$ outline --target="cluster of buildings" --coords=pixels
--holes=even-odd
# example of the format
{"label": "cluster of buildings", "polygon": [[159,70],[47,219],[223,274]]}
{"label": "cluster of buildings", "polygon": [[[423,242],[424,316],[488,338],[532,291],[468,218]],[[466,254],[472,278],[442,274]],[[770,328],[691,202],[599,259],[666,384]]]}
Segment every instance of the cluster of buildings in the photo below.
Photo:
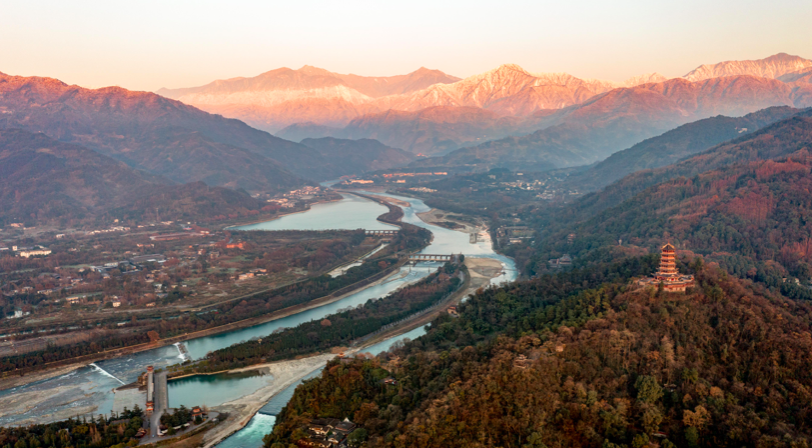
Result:
{"label": "cluster of buildings", "polygon": [[695,286],[695,281],[693,275],[683,274],[679,273],[676,266],[676,256],[675,247],[669,243],[662,247],[661,252],[661,257],[659,270],[652,276],[638,280],[638,285],[645,286],[647,285],[658,286],[662,283],[664,291],[673,292],[684,292],[687,288]]}
{"label": "cluster of buildings", "polygon": [[559,269],[568,267],[572,265],[573,260],[569,254],[564,254],[562,257],[548,260],[548,264],[551,268],[555,269]]}
{"label": "cluster of buildings", "polygon": [[278,205],[283,208],[292,208],[296,206],[296,201],[292,200],[288,198],[275,198],[273,199],[268,199],[267,202],[270,203]]}
{"label": "cluster of buildings", "polygon": [[297,441],[296,445],[302,448],[340,448],[347,447],[347,437],[357,426],[346,418],[342,421],[338,419],[330,418],[313,419],[307,426],[306,429],[309,437]]}
{"label": "cluster of buildings", "polygon": [[249,271],[249,272],[238,274],[236,278],[237,281],[245,280],[259,276],[267,276],[267,269],[261,268],[256,268]]}
{"label": "cluster of buildings", "polygon": [[533,238],[535,233],[534,230],[526,226],[503,226],[497,229],[497,238],[504,240],[507,239],[510,244],[518,244],[522,243],[526,240],[529,240]]}
{"label": "cluster of buildings", "polygon": [[397,177],[407,177],[428,176],[445,176],[449,174],[446,172],[435,172],[413,173],[405,173],[399,172],[401,173],[393,173],[383,174],[382,176],[387,179]]}
{"label": "cluster of buildings", "polygon": [[105,229],[94,230],[86,231],[84,235],[94,235],[107,233],[118,232],[129,231],[130,229],[129,227],[121,226],[115,226]]}
{"label": "cluster of buildings", "polygon": [[50,254],[53,252],[51,250],[42,246],[25,247],[17,246],[12,246],[11,248],[7,247],[0,247],[0,253],[10,251],[15,252],[15,255],[20,257],[27,258],[34,256],[45,256]]}
{"label": "cluster of buildings", "polygon": [[[280,201],[285,198],[294,199],[310,199],[317,195],[321,194],[326,190],[322,187],[318,186],[307,186],[285,193],[281,199],[273,199],[268,201]],[[288,202],[277,202],[283,204]]]}
{"label": "cluster of buildings", "polygon": [[209,232],[204,230],[199,231],[189,231],[173,233],[165,234],[161,234],[153,235],[149,237],[151,241],[170,241],[194,237],[201,237],[205,236],[209,234]]}

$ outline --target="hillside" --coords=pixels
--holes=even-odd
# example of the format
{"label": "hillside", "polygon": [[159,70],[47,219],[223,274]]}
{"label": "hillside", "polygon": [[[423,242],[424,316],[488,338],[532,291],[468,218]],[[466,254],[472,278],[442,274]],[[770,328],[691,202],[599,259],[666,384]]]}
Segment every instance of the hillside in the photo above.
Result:
{"label": "hillside", "polygon": [[115,218],[138,221],[155,220],[154,209],[159,208],[164,219],[209,218],[218,214],[228,214],[261,209],[262,204],[245,193],[218,187],[208,187],[201,182],[178,186],[168,179],[136,170],[123,163],[83,147],[56,141],[43,134],[34,134],[18,129],[0,130],[0,207],[0,226],[11,222],[36,223],[54,222],[64,225],[91,222],[103,218],[110,222]]}
{"label": "hillside", "polygon": [[[535,269],[541,271],[549,253],[566,252],[576,257],[586,257],[593,251],[615,246],[620,239],[626,244],[652,249],[665,237],[677,247],[710,257],[737,275],[756,278],[773,286],[780,286],[782,277],[795,277],[804,282],[812,279],[812,251],[809,244],[812,236],[806,224],[812,217],[812,204],[808,192],[812,185],[812,157],[805,147],[784,158],[740,163],[709,170],[687,177],[681,176],[645,189],[635,196],[580,223],[569,223],[549,232],[540,250]],[[581,236],[572,243],[566,243],[566,235],[573,232]]]}
{"label": "hillside", "polygon": [[481,171],[496,167],[515,169],[537,169],[544,166],[564,167],[590,164],[603,159],[620,150],[686,123],[716,115],[739,116],[772,106],[808,106],[804,91],[776,80],[746,76],[737,76],[692,82],[682,79],[674,79],[660,83],[645,84],[631,88],[618,88],[592,98],[581,104],[563,109],[540,120],[537,125],[544,128],[528,135],[491,141],[477,146],[458,150],[439,158],[430,158],[416,162],[416,166],[463,166],[476,171]]}
{"label": "hillside", "polygon": [[724,142],[752,132],[801,111],[790,107],[773,107],[739,117],[716,116],[683,125],[656,137],[645,140],[629,148],[615,153],[587,170],[578,172],[567,178],[566,184],[582,191],[595,191],[629,174],[642,170],[656,168],[674,163],[679,160],[703,151]]}
{"label": "hillside", "polygon": [[[806,446],[812,439],[812,429],[803,422],[812,365],[805,353],[812,349],[812,308],[805,302],[788,300],[747,281],[736,280],[715,268],[695,265],[700,286],[683,295],[630,286],[628,278],[650,272],[652,259],[633,259],[611,268],[569,273],[479,292],[461,306],[460,318],[441,318],[433,323],[428,334],[380,359],[330,362],[320,377],[302,384],[280,415],[264,446],[280,448],[307,436],[300,428],[312,417],[348,418],[362,427],[350,437],[365,440],[368,447],[540,447],[555,446],[607,448],[652,446],[675,447]],[[397,383],[389,387],[381,379],[391,376]]]}
{"label": "hillside", "polygon": [[351,140],[326,137],[318,139],[304,139],[300,143],[316,150],[323,156],[325,160],[330,162],[333,172],[322,180],[336,179],[346,174],[359,174],[368,171],[393,168],[405,165],[416,158],[411,154],[403,150],[387,146],[376,140],[370,139]]}
{"label": "hillside", "polygon": [[42,132],[55,139],[84,146],[125,162],[134,167],[152,170],[158,168],[176,182],[200,181],[209,176],[208,172],[223,171],[217,185],[236,186],[253,190],[276,191],[300,186],[305,182],[289,173],[288,169],[304,177],[325,167],[318,154],[311,149],[252,128],[241,122],[206,113],[195,108],[151,93],[130,91],[116,87],[91,90],[66,84],[54,79],[0,75],[0,128],[19,128],[34,132]]}
{"label": "hillside", "polygon": [[619,204],[646,189],[659,183],[680,177],[690,178],[700,173],[739,162],[746,162],[785,157],[797,151],[812,147],[812,109],[808,109],[789,118],[777,122],[758,131],[724,143],[706,151],[674,164],[654,169],[644,170],[631,174],[609,185],[599,192],[587,195],[577,201],[568,209],[583,217],[592,216],[605,209]]}

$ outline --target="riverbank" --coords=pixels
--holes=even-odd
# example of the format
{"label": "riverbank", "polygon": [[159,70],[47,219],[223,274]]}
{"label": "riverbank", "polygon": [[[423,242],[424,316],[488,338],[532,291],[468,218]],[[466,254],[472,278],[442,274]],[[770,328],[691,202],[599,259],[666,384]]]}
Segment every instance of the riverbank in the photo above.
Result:
{"label": "riverbank", "polygon": [[63,375],[88,365],[94,362],[126,355],[130,355],[195,339],[259,325],[281,319],[338,301],[371,287],[383,284],[391,280],[405,261],[403,261],[387,269],[386,274],[375,280],[368,283],[352,285],[358,287],[338,295],[327,295],[302,304],[294,305],[265,315],[247,319],[207,329],[163,339],[156,342],[121,348],[82,357],[80,360],[68,361],[59,361],[60,365],[54,367],[50,367],[23,375],[10,375],[0,380],[0,391]]}
{"label": "riverbank", "polygon": [[[469,234],[474,234],[487,233],[488,229],[487,226],[481,225],[474,225],[464,221],[452,219],[453,214],[445,211],[433,208],[426,212],[417,213],[417,216],[425,222],[433,225],[458,231]],[[450,222],[453,226],[449,226]]]}
{"label": "riverbank", "polygon": [[230,230],[235,227],[238,227],[267,222],[275,221],[287,216],[303,213],[309,211],[313,205],[336,202],[341,200],[344,198],[334,198],[336,199],[316,201],[307,204],[307,208],[290,212],[272,215],[266,215],[247,221],[238,221],[234,223],[225,224],[217,227],[211,227],[225,230]]}
{"label": "riverbank", "polygon": [[336,356],[335,354],[323,354],[295,360],[262,364],[231,370],[230,373],[236,373],[254,370],[260,370],[274,377],[274,383],[261,388],[250,394],[212,408],[220,412],[229,412],[229,418],[208,432],[203,439],[203,444],[205,448],[213,447],[229,436],[246,426],[258,411],[275,395],[284,390],[315,370],[322,368],[328,361]]}
{"label": "riverbank", "polygon": [[[258,370],[266,374],[274,375],[274,384],[260,389],[254,393],[215,408],[219,411],[231,413],[227,424],[221,425],[222,429],[211,433],[204,439],[204,447],[213,447],[232,434],[245,427],[264,404],[268,402],[277,394],[320,367],[310,369],[301,367],[301,362],[308,360],[322,362],[321,366],[334,357],[338,351],[343,351],[347,354],[363,353],[366,349],[386,340],[398,337],[432,321],[440,314],[445,313],[448,306],[459,303],[467,296],[488,285],[490,281],[503,273],[503,267],[500,261],[492,258],[472,258],[466,257],[465,262],[468,272],[465,284],[457,291],[439,303],[435,310],[404,322],[396,327],[378,334],[367,340],[363,344],[353,348],[334,347],[331,352],[297,360],[261,364],[225,371],[229,373],[235,373]],[[284,384],[280,385],[276,380],[278,374],[284,375]]]}

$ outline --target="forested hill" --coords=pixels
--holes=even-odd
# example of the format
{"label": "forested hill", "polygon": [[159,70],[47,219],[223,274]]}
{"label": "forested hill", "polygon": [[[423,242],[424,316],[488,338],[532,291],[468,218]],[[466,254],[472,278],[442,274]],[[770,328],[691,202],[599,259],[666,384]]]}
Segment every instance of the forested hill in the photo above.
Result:
{"label": "forested hill", "polygon": [[690,177],[700,173],[734,163],[784,157],[798,150],[812,147],[812,109],[807,109],[791,117],[777,122],[758,131],[719,145],[706,151],[674,164],[654,169],[641,170],[627,176],[596,193],[588,195],[577,201],[571,210],[579,216],[594,216],[597,212],[618,204],[649,187],[681,176]]}
{"label": "forested hill", "polygon": [[[720,263],[733,274],[754,278],[771,286],[779,286],[785,277],[794,277],[805,283],[812,278],[812,230],[808,225],[812,220],[812,156],[804,148],[784,159],[759,161],[730,165],[688,178],[682,177],[653,186],[619,205],[606,210],[583,222],[562,226],[545,237],[528,268],[532,271],[543,271],[547,260],[566,252],[578,259],[595,258],[596,254],[618,246],[619,239],[626,248],[640,246],[640,252],[655,250],[666,240],[675,244],[679,249],[693,251]],[[570,243],[566,239],[571,232],[578,236]]]}
{"label": "forested hill", "polygon": [[722,143],[756,131],[766,126],[798,113],[799,109],[783,106],[768,108],[740,117],[717,116],[682,125],[661,135],[647,139],[627,149],[615,153],[589,169],[570,176],[566,183],[573,188],[583,191],[592,191],[597,190],[627,175],[641,170],[657,168],[671,164]]}
{"label": "forested hill", "polygon": [[[812,360],[807,355],[812,348],[812,306],[768,293],[762,286],[729,276],[715,267],[693,264],[699,285],[687,294],[661,293],[655,289],[631,287],[628,277],[646,269],[646,259],[609,269],[572,272],[478,293],[461,307],[461,318],[434,322],[428,335],[397,350],[395,358],[329,363],[322,376],[299,387],[266,441],[266,447],[282,448],[304,435],[296,429],[310,417],[350,418],[364,428],[368,447],[565,447],[640,448],[654,442],[662,447],[803,447],[812,442],[811,412]],[[612,271],[619,279],[596,286],[599,277]],[[390,375],[399,383],[388,387],[380,380]]]}
{"label": "forested hill", "polygon": [[164,219],[207,219],[220,215],[243,216],[259,212],[266,205],[243,191],[208,186],[202,182],[179,185],[165,178],[134,169],[121,162],[81,146],[57,141],[41,133],[32,133],[18,129],[0,129],[0,227],[16,221],[32,225],[36,223],[57,222],[61,225],[78,225],[102,219],[111,222],[116,218],[128,222],[142,222],[148,219],[156,220],[155,209],[161,210]]}

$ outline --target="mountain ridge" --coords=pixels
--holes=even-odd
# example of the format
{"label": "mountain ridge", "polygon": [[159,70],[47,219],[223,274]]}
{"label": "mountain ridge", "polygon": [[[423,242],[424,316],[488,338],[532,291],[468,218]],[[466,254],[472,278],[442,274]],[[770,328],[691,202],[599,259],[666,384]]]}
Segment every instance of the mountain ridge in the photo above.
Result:
{"label": "mountain ridge", "polygon": [[20,129],[0,129],[0,203],[0,223],[19,222],[37,224],[57,222],[64,226],[78,225],[99,220],[110,222],[115,218],[142,222],[147,215],[154,220],[152,213],[158,205],[165,219],[193,218],[205,219],[217,214],[258,210],[264,205],[244,192],[218,187],[210,187],[201,182],[177,184],[166,178],[132,168],[124,163],[79,145],[57,141],[42,133],[33,133]]}
{"label": "mountain ridge", "polygon": [[282,139],[251,127],[241,121],[207,113],[192,106],[148,92],[134,92],[118,87],[88,89],[70,85],[51,78],[1,75],[0,80],[0,129],[17,127],[34,132],[43,132],[56,139],[84,146],[139,168],[161,173],[180,183],[202,180],[214,184],[257,191],[274,192],[287,191],[308,183],[305,179],[322,179],[330,173],[335,173],[330,161],[312,148]]}
{"label": "mountain ridge", "polygon": [[630,88],[618,88],[593,97],[583,103],[560,110],[535,122],[540,129],[530,134],[519,137],[509,137],[484,143],[477,146],[459,149],[441,157],[415,161],[414,166],[457,166],[476,171],[481,171],[496,167],[512,169],[527,169],[553,166],[557,168],[590,164],[607,157],[615,152],[689,122],[719,114],[737,116],[774,106],[789,106],[800,107],[812,105],[809,98],[800,94],[804,91],[776,80],[743,75],[734,77],[716,78],[694,82],[678,78],[659,83],[644,84]]}

